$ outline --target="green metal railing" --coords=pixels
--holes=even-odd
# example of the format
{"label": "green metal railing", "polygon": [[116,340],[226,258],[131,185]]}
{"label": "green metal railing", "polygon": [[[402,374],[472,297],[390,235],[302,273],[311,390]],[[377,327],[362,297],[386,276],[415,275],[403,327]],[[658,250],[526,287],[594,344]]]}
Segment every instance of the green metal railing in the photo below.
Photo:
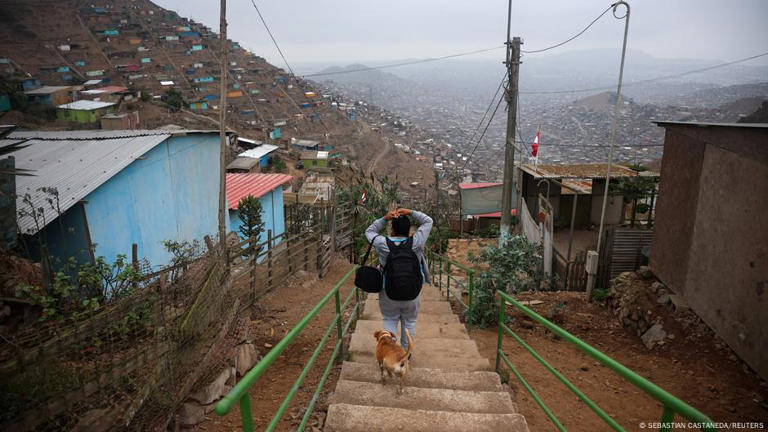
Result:
{"label": "green metal railing", "polygon": [[[441,292],[445,287],[446,299],[450,300],[451,294],[464,309],[466,314],[467,327],[470,327],[474,317],[475,305],[474,285],[475,269],[466,266],[450,260],[439,254],[430,254],[430,268],[433,279],[432,283],[439,288]],[[466,274],[465,282],[455,277],[452,273],[457,269]],[[465,289],[468,295],[467,302],[464,302],[463,295]],[[452,281],[454,288],[459,287],[458,292],[452,290],[451,285]]]}
{"label": "green metal railing", "polygon": [[536,313],[505,293],[497,291],[499,298],[499,326],[497,346],[496,371],[500,374],[502,362],[510,369],[559,431],[566,431],[566,429],[528,382],[514,366],[502,350],[503,337],[505,333],[510,336],[537,360],[615,431],[625,431],[618,423],[535,351],[505,323],[507,303],[514,306],[525,314],[602,364],[611,369],[623,378],[661,403],[663,407],[660,423],[660,431],[669,431],[675,415],[678,414],[691,422],[699,424],[702,431],[715,431],[715,423],[705,415],[618,362]]}
{"label": "green metal railing", "polygon": [[[335,304],[335,318],[331,323],[314,351],[267,427],[265,431],[272,431],[276,428],[333,331],[336,328],[337,341],[327,365],[303,416],[297,430],[303,431],[319,398],[323,387],[331,371],[334,361],[342,356],[344,338],[349,331],[351,325],[359,317],[361,301],[359,288],[354,287],[342,304],[340,296],[340,288],[359,266],[355,266],[342,277],[334,286],[286,335],[283,339],[279,342],[249,371],[245,375],[223,399],[216,404],[215,411],[220,416],[227,415],[235,404],[239,402],[243,431],[252,432],[254,428],[249,390],[270,367],[287,347],[291,344],[302,331],[316,316],[323,307],[333,299]],[[355,304],[346,323],[342,323],[343,313],[354,297]]]}

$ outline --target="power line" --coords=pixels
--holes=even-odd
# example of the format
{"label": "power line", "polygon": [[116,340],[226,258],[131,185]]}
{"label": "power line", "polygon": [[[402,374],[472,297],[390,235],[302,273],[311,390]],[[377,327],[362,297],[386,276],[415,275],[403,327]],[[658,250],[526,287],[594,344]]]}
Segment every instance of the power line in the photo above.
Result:
{"label": "power line", "polygon": [[[716,65],[694,70],[647,79],[628,82],[623,85],[624,87],[634,85],[645,84],[668,79],[681,77],[693,74],[700,73],[725,67],[766,56],[768,56],[768,52],[764,52],[759,54],[732,61]],[[608,86],[606,87],[598,87],[570,90],[544,91],[531,91],[519,92],[522,94],[556,94],[577,93],[599,91],[610,90],[614,88],[613,86]]]}
{"label": "power line", "polygon": [[330,72],[322,72],[304,75],[303,77],[308,77],[325,76],[343,74],[375,70],[385,69],[417,64],[432,62],[452,58],[471,55],[491,51],[505,47],[503,45],[490,48],[481,49],[472,51],[453,54],[438,57],[402,62],[379,66],[375,66],[355,69]]}
{"label": "power line", "polygon": [[583,34],[612,8],[614,7],[614,3],[607,8],[596,18],[577,34],[566,40],[557,44],[545,48],[534,50],[521,50],[522,53],[532,54],[533,53],[538,53],[550,50],[561,46],[566,44],[571,41],[577,38]]}
{"label": "power line", "polygon": [[500,98],[483,131],[477,142],[467,158],[462,168],[462,170],[466,167],[469,162],[474,154],[478,146],[482,140],[496,113],[501,103],[504,99],[504,93]]}
{"label": "power line", "polygon": [[488,106],[480,121],[474,131],[472,135],[468,141],[471,145],[477,133],[480,129],[485,119],[493,105],[493,104],[504,85],[506,76],[506,72],[505,72],[495,93],[490,101]]}
{"label": "power line", "polygon": [[252,5],[256,10],[260,18],[260,19],[264,26],[281,57],[285,63],[290,72],[294,77],[296,76],[293,71],[288,62],[271,31],[254,0],[251,0]]}

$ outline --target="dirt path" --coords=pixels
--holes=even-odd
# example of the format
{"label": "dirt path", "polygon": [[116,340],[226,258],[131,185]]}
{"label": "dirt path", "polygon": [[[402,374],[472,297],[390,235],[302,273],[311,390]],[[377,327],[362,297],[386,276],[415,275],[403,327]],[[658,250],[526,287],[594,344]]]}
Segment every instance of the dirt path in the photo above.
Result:
{"label": "dirt path", "polygon": [[[334,257],[329,274],[319,281],[311,272],[299,278],[293,283],[276,289],[261,299],[255,315],[251,318],[250,333],[260,355],[266,354],[270,348],[279,342],[284,336],[334,285],[352,266],[344,260]],[[270,421],[303,368],[336,314],[331,300],[282,354],[269,370],[251,389],[252,409],[256,430],[263,430]],[[293,400],[277,430],[294,430],[298,425],[333,350],[336,340],[333,335],[326,344]],[[218,431],[242,430],[238,405],[223,419],[214,413],[209,414],[206,421],[196,426],[193,430]],[[326,408],[324,401],[327,394],[333,390],[340,370],[340,363],[333,367],[331,374],[325,384],[321,399],[317,404],[309,428],[316,420],[321,426]],[[351,278],[341,289],[342,299],[350,292],[353,286]]]}
{"label": "dirt path", "polygon": [[[678,334],[663,347],[647,350],[638,337],[622,328],[607,308],[584,302],[582,293],[568,292],[541,292],[518,296],[522,299],[538,299],[545,303],[531,307],[546,318],[555,307],[564,307],[562,327],[709,416],[715,421],[732,422],[758,421],[768,425],[768,387],[727,350],[715,348],[714,343],[700,343]],[[628,430],[640,430],[640,422],[659,422],[661,411],[660,404],[570,344],[537,325],[532,325],[510,310],[516,320],[511,326],[514,331],[588,396]],[[509,337],[504,337],[504,350],[512,362],[569,430],[584,431],[608,430],[607,426],[583,403],[526,351]],[[554,430],[552,424],[513,374],[509,383],[516,393],[519,412],[525,416],[531,431]],[[482,354],[495,361],[497,333],[495,328],[471,332]]]}
{"label": "dirt path", "polygon": [[366,170],[366,176],[370,176],[373,171],[375,170],[376,166],[382,157],[391,149],[391,145],[388,139],[384,138],[385,145],[381,149],[371,161],[368,166]]}

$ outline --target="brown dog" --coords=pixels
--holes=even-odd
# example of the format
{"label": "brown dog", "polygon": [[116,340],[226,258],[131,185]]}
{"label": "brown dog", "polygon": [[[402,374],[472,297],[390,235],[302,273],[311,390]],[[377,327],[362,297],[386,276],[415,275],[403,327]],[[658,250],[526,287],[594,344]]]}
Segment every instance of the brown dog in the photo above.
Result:
{"label": "brown dog", "polygon": [[408,342],[408,351],[404,350],[400,344],[395,341],[395,335],[388,331],[384,330],[379,330],[374,333],[374,337],[377,341],[375,354],[380,369],[382,382],[385,382],[384,372],[386,371],[389,377],[395,376],[399,376],[401,381],[400,383],[399,392],[402,393],[405,385],[406,376],[409,369],[409,357],[413,348],[413,342],[409,331],[406,328],[406,334]]}

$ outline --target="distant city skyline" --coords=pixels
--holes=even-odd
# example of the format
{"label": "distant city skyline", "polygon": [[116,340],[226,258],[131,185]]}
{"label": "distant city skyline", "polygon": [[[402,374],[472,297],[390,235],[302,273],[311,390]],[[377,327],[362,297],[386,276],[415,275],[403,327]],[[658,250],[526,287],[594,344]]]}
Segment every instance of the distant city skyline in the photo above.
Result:
{"label": "distant city skyline", "polygon": [[[315,63],[344,64],[432,57],[499,46],[504,42],[506,30],[507,2],[500,0],[479,0],[475,2],[423,0],[416,2],[393,0],[386,2],[356,2],[349,0],[327,0],[320,2],[288,0],[266,2],[262,0],[256,2],[290,63]],[[731,2],[712,0],[644,0],[632,2],[628,48],[643,51],[655,57],[728,61],[768,51],[768,27],[764,24],[768,11],[768,0],[746,0]],[[512,35],[524,38],[524,49],[533,50],[565,40],[582,29],[611,3],[606,1],[586,1],[552,0],[547,2],[513,2]],[[279,67],[284,65],[249,0],[228,1],[228,36]],[[608,13],[581,37],[550,53],[554,54],[575,50],[620,47],[624,23]],[[155,0],[158,5],[205,24],[218,32],[219,2],[207,0]],[[500,49],[476,55],[471,58],[501,58],[504,51]],[[755,60],[754,64],[768,64],[768,58]]]}

